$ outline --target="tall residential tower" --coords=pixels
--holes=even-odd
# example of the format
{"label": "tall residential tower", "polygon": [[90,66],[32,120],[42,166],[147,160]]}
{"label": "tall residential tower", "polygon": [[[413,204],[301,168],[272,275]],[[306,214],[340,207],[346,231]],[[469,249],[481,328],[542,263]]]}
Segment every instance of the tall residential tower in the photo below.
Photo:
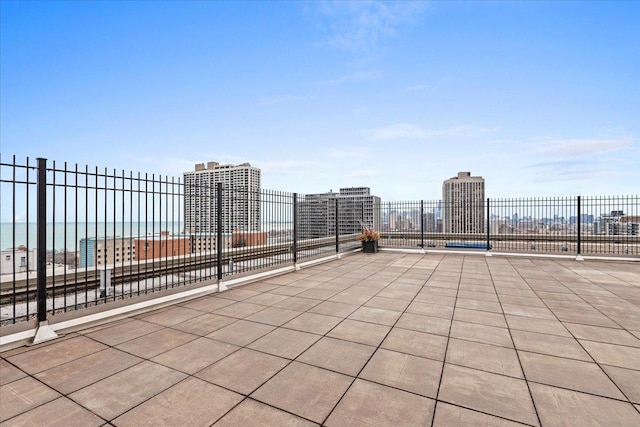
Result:
{"label": "tall residential tower", "polygon": [[443,232],[448,233],[460,233],[473,234],[484,233],[485,229],[485,181],[481,176],[472,177],[470,172],[459,172],[457,176],[444,181],[442,189]]}
{"label": "tall residential tower", "polygon": [[221,182],[223,187],[222,214],[223,233],[231,233],[235,231],[251,232],[260,230],[260,209],[261,171],[247,163],[243,163],[239,165],[221,165],[215,162],[195,164],[195,171],[184,172],[185,198],[185,232],[190,233],[216,233],[216,183]]}

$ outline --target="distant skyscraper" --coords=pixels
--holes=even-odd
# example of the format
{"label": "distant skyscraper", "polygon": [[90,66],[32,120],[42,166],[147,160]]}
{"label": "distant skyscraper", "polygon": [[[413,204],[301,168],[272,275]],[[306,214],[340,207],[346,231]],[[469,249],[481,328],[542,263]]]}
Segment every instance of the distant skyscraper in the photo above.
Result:
{"label": "distant skyscraper", "polygon": [[371,195],[369,187],[351,187],[349,188],[341,188],[339,193],[330,192],[326,193],[304,195],[299,204],[299,234],[301,238],[314,238],[335,235],[335,228],[336,218],[335,213],[336,203],[338,204],[339,228],[339,234],[348,234],[359,233],[362,227],[361,221],[365,226],[380,230],[380,197]]}
{"label": "distant skyscraper", "polygon": [[223,198],[222,215],[223,233],[230,233],[234,231],[260,231],[260,207],[261,171],[247,163],[236,165],[221,165],[216,162],[209,162],[205,164],[195,164],[195,171],[184,172],[185,198],[185,231],[189,233],[216,233],[216,184],[220,181],[223,185]]}
{"label": "distant skyscraper", "polygon": [[443,223],[443,231],[446,233],[466,233],[470,234],[481,233],[485,232],[485,180],[481,177],[472,177],[470,172],[459,172],[457,176],[444,181],[442,189],[443,191],[442,201]]}

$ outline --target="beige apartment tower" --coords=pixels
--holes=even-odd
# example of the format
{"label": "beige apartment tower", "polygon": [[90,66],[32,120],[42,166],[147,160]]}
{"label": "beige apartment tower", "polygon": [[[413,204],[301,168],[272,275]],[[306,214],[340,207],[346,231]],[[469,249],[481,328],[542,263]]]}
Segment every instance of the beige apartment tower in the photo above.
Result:
{"label": "beige apartment tower", "polygon": [[184,172],[185,198],[185,233],[217,233],[216,220],[216,184],[220,182],[223,188],[222,207],[222,233],[231,233],[235,231],[248,232],[260,231],[260,209],[261,171],[247,163],[236,165],[221,165],[216,162],[209,162],[205,164],[196,164],[194,171]]}
{"label": "beige apartment tower", "polygon": [[471,176],[471,172],[459,172],[457,176],[444,181],[442,189],[443,232],[448,233],[480,234],[485,232],[485,179],[479,176]]}

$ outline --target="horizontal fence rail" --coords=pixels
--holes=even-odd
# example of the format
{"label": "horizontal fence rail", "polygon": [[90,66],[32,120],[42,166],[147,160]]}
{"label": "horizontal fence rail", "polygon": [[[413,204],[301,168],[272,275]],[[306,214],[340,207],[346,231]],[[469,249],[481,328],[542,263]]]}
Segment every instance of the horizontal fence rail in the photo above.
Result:
{"label": "horizontal fence rail", "polygon": [[640,198],[636,196],[489,199],[446,203],[441,200],[383,201],[376,197],[341,197],[334,194],[305,195],[223,183],[186,182],[181,178],[51,162],[41,159],[17,162],[15,156],[7,160],[0,156],[0,195],[2,202],[0,237],[0,328],[34,318],[41,321],[61,313],[172,289],[277,268],[362,247],[357,237],[365,226],[380,232],[379,247],[419,250],[484,251],[515,253],[639,258],[640,254]]}

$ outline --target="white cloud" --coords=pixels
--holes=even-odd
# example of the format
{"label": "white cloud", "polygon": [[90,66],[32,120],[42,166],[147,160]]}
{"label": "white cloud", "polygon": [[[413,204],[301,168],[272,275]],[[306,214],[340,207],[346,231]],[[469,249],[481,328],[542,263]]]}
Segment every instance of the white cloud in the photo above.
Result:
{"label": "white cloud", "polygon": [[289,103],[304,100],[310,98],[305,96],[291,95],[282,95],[278,96],[262,98],[259,102],[260,105],[265,106],[269,106],[284,103]]}
{"label": "white cloud", "polygon": [[333,158],[340,159],[356,159],[369,158],[370,154],[369,150],[364,148],[359,148],[357,149],[344,150],[342,149],[331,149],[329,152],[329,156]]}
{"label": "white cloud", "polygon": [[369,170],[356,170],[351,172],[347,175],[350,177],[357,178],[369,178],[374,176],[377,175],[376,172]]}
{"label": "white cloud", "polygon": [[313,169],[324,168],[325,166],[322,162],[302,161],[283,161],[281,162],[261,162],[259,166],[263,173],[268,173],[279,174],[291,172],[302,171]]}
{"label": "white cloud", "polygon": [[413,21],[420,12],[425,9],[426,2],[393,2],[371,1],[334,1],[328,2],[314,3],[316,15],[319,19],[318,23],[327,33],[324,43],[346,51],[361,53],[367,53],[376,49],[381,41],[397,34],[397,29],[402,25]]}
{"label": "white cloud", "polygon": [[501,129],[498,127],[480,127],[469,125],[462,125],[450,128],[442,129],[425,129],[418,125],[403,123],[396,124],[376,129],[369,132],[371,138],[377,140],[399,139],[418,138],[447,137],[475,137],[492,132],[496,132]]}
{"label": "white cloud", "polygon": [[626,150],[632,148],[633,142],[628,139],[569,139],[559,140],[551,140],[538,144],[538,149],[541,154],[562,157],[568,157],[596,155]]}

